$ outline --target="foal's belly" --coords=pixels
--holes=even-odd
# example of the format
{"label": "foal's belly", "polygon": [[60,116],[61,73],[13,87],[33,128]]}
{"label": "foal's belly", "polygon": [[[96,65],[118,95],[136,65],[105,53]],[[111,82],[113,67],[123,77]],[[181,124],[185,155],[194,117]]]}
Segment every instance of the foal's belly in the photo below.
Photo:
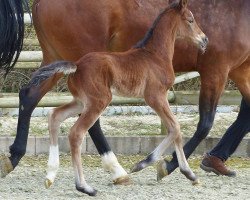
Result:
{"label": "foal's belly", "polygon": [[131,83],[125,84],[122,82],[118,83],[120,84],[113,84],[115,85],[111,86],[111,90],[112,94],[119,96],[127,97],[131,97],[142,98],[144,97],[145,83],[142,83],[134,85],[132,84],[131,86]]}

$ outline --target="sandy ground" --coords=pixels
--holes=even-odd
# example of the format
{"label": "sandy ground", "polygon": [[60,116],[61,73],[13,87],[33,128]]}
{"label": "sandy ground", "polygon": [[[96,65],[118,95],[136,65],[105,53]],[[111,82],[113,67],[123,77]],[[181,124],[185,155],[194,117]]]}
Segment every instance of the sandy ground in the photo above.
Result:
{"label": "sandy ground", "polygon": [[[56,200],[73,199],[87,199],[110,200],[136,200],[151,199],[164,200],[168,199],[183,200],[220,200],[248,200],[250,196],[249,184],[250,186],[250,160],[236,158],[234,164],[231,164],[237,172],[237,177],[233,178],[218,176],[212,174],[208,174],[199,169],[197,164],[201,158],[195,158],[191,159],[191,166],[199,177],[201,182],[199,186],[194,186],[177,170],[169,176],[165,178],[160,182],[156,182],[156,171],[154,167],[150,167],[136,174],[131,175],[131,179],[133,180],[133,184],[128,186],[115,186],[111,184],[111,176],[100,167],[99,159],[96,155],[94,158],[84,158],[84,172],[88,181],[99,192],[95,198],[90,197],[75,190],[73,171],[70,162],[70,157],[66,155],[61,160],[63,165],[60,169],[56,180],[53,186],[49,189],[45,189],[43,183],[45,175],[46,162],[47,156],[29,157],[25,157],[18,167],[8,176],[4,179],[0,179],[0,199],[9,200],[39,199],[43,200],[50,199]],[[119,157],[119,160],[128,168],[132,166],[132,161],[133,163],[142,158],[137,156],[136,158],[126,157]]]}
{"label": "sandy ground", "polygon": [[[87,180],[94,188],[98,190],[98,194],[96,198],[90,197],[75,190],[73,171],[70,162],[70,156],[66,155],[62,157],[61,161],[62,165],[59,171],[58,176],[54,184],[50,189],[46,190],[43,183],[46,173],[47,156],[42,155],[31,157],[25,157],[20,164],[10,175],[3,179],[0,179],[0,199],[9,200],[39,199],[43,200],[50,199],[56,200],[73,199],[123,200],[163,199],[188,200],[216,200],[220,199],[227,200],[248,200],[250,196],[250,159],[234,158],[230,160],[228,166],[237,170],[237,178],[224,177],[206,173],[199,168],[201,157],[189,159],[191,167],[200,178],[201,184],[197,186],[193,186],[178,170],[160,182],[156,182],[156,171],[154,167],[150,167],[141,172],[131,175],[134,184],[127,186],[116,186],[112,185],[110,174],[104,171],[100,164],[100,160],[98,156],[85,156],[83,161],[84,165],[84,171]],[[151,135],[160,134],[160,119],[155,115],[133,115],[127,116],[119,115],[117,116],[107,116],[101,118],[102,127],[106,135]],[[221,136],[237,116],[237,112],[229,113],[217,113],[214,126],[210,133],[210,136]],[[187,136],[192,136],[196,128],[199,118],[197,113],[184,114],[178,112],[177,117],[180,123],[183,134]],[[48,135],[47,122],[47,117],[33,117],[31,122],[30,135]],[[16,117],[6,117],[0,117],[0,136],[7,135],[15,135],[17,119]],[[133,157],[129,156],[119,156],[120,161],[127,170],[133,166],[132,164],[142,159],[141,155]],[[76,119],[75,117],[66,121],[61,127],[61,134],[65,136]]]}

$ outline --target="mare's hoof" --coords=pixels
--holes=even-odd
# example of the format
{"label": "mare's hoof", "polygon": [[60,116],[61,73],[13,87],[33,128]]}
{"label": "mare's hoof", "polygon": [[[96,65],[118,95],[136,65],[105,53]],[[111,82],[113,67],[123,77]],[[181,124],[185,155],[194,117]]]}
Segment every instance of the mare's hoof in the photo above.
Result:
{"label": "mare's hoof", "polygon": [[130,180],[129,176],[122,176],[124,177],[120,177],[114,180],[113,179],[113,184],[116,185],[131,185],[132,183],[131,178]]}
{"label": "mare's hoof", "polygon": [[47,179],[45,181],[45,188],[48,189],[53,183],[51,180]]}
{"label": "mare's hoof", "polygon": [[167,162],[169,161],[167,161],[163,159],[164,160],[160,160],[158,163],[157,168],[157,181],[158,181],[162,180],[165,176],[169,175],[169,174],[166,168],[167,166]]}
{"label": "mare's hoof", "polygon": [[130,173],[134,173],[140,171],[145,168],[143,164],[143,161],[142,161],[138,163],[130,170]]}
{"label": "mare's hoof", "polygon": [[97,192],[98,191],[92,188],[88,188],[88,189],[76,186],[76,189],[80,192],[84,193],[90,196],[96,196]]}
{"label": "mare's hoof", "polygon": [[1,156],[3,157],[0,159],[0,168],[1,172],[0,172],[1,174],[1,178],[7,177],[5,176],[7,175],[14,169],[11,162],[9,158],[5,156]]}
{"label": "mare's hoof", "polygon": [[218,175],[223,175],[231,177],[235,177],[236,176],[236,172],[227,168],[224,162],[224,161],[219,158],[218,157],[207,154],[206,153],[200,165],[200,168],[207,172],[212,172]]}

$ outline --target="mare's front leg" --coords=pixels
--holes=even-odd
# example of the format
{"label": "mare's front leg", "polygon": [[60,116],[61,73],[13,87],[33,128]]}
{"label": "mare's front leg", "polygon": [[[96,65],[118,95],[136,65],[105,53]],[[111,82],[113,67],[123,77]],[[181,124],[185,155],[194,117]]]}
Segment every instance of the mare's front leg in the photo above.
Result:
{"label": "mare's front leg", "polygon": [[[201,73],[201,86],[199,104],[199,109],[200,119],[198,124],[197,129],[193,136],[184,146],[184,152],[187,159],[190,156],[203,139],[205,139],[211,129],[213,124],[216,111],[217,104],[220,97],[225,86],[227,78],[227,73],[221,74],[217,72],[212,73],[212,70],[210,74],[205,73]],[[178,167],[178,163],[175,151],[174,151],[172,160],[169,162],[165,160],[159,164],[162,165],[158,167],[157,178],[159,181],[165,176],[171,173]]]}
{"label": "mare's front leg", "polygon": [[[236,176],[236,172],[227,168],[224,163],[234,152],[239,145],[245,135],[250,132],[250,122],[249,124],[250,118],[250,56],[241,66],[233,70],[229,73],[229,77],[234,81],[241,93],[243,97],[241,103],[239,112],[237,118],[231,126],[227,130],[217,145],[206,155],[202,161],[201,166],[202,169],[208,172],[213,172],[219,175],[224,175],[232,177]],[[220,167],[218,167],[218,163],[220,163]]]}
{"label": "mare's front leg", "polygon": [[14,169],[18,164],[20,160],[24,155],[26,151],[27,142],[29,130],[29,127],[31,115],[38,103],[41,99],[55,84],[60,77],[58,76],[54,76],[46,80],[40,85],[38,86],[34,83],[22,88],[19,93],[19,115],[18,120],[17,131],[16,136],[14,142],[10,147],[10,157],[5,159],[1,161],[0,165],[1,173],[1,177],[4,177]]}
{"label": "mare's front leg", "polygon": [[236,176],[236,172],[232,170],[228,169],[224,163],[235,151],[246,134],[250,132],[250,123],[249,125],[250,117],[250,102],[248,102],[243,98],[241,102],[240,110],[238,114],[237,118],[232,125],[228,128],[226,132],[220,140],[218,144],[204,157],[200,165],[201,168],[207,172],[213,172],[218,175],[223,175],[231,177],[235,177]]}

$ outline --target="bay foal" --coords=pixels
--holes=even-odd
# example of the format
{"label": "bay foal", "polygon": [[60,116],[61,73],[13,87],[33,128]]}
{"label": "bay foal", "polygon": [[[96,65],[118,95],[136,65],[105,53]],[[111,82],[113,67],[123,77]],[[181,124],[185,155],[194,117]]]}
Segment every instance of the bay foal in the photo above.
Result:
{"label": "bay foal", "polygon": [[[68,78],[68,87],[74,98],[72,102],[53,110],[49,117],[49,129],[51,140],[50,151],[48,165],[48,173],[46,179],[46,184],[48,188],[54,181],[59,165],[58,134],[60,123],[67,118],[81,113],[82,114],[70,130],[69,138],[75,175],[76,187],[77,190],[90,195],[95,195],[97,191],[87,184],[84,178],[81,160],[81,145],[88,129],[92,126],[112,100],[112,92],[122,96],[133,97],[140,97],[144,98],[147,104],[153,108],[163,121],[168,130],[168,134],[161,144],[144,160],[137,164],[134,171],[137,171],[150,165],[159,160],[170,144],[174,143],[181,172],[190,180],[196,182],[197,178],[190,168],[185,157],[182,146],[182,139],[179,125],[171,111],[166,97],[168,89],[173,85],[175,78],[172,63],[175,39],[178,37],[186,38],[192,41],[204,51],[207,44],[207,38],[197,25],[190,10],[187,9],[187,0],[182,0],[178,3],[172,4],[160,14],[142,41],[128,51],[121,53],[108,53],[104,52],[87,54],[75,63],[64,61],[55,62],[37,70],[29,84],[39,86],[43,81],[54,75],[61,77],[65,74],[70,74]],[[127,181],[127,174],[119,164],[113,154],[109,154],[103,157],[104,167],[113,173],[113,179],[115,182],[117,177],[122,177]]]}

